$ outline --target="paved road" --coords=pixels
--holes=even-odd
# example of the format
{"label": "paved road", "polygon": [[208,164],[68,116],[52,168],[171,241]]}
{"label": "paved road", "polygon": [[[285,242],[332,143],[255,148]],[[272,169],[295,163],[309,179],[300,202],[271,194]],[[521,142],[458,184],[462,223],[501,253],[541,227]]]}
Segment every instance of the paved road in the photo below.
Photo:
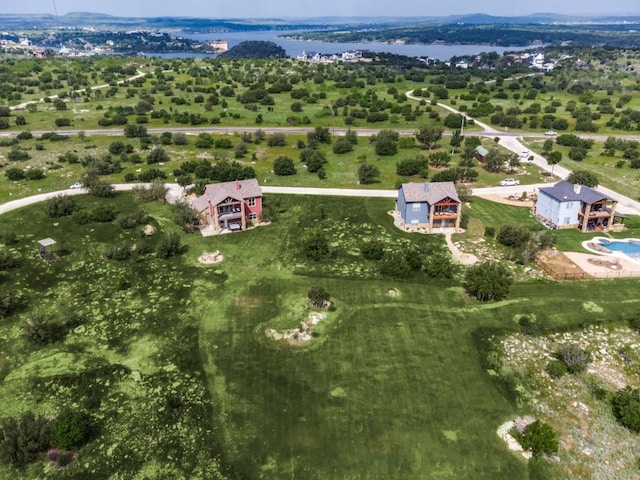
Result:
{"label": "paved road", "polygon": [[[296,195],[340,196],[353,197],[370,197],[396,199],[398,190],[365,189],[321,188],[295,187],[261,186],[263,193]],[[0,206],[0,214],[5,213],[26,206],[45,201],[60,195],[77,195],[86,193],[86,190],[72,189],[40,194],[8,202]],[[529,195],[536,192],[541,188],[550,186],[551,182],[509,187],[497,187],[477,188],[472,190],[472,195],[497,195],[502,196],[521,195],[524,191]],[[177,183],[166,184],[169,190],[167,197],[171,202],[182,198],[183,189]],[[640,215],[640,206],[637,201],[630,205],[620,205],[619,212],[628,214]],[[115,184],[115,191],[130,191],[137,185],[149,185],[147,184]]]}

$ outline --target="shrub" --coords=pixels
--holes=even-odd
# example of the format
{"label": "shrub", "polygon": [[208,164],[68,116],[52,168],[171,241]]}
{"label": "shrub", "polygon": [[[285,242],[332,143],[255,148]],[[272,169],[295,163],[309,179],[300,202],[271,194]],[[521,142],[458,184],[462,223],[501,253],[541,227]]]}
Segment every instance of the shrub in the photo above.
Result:
{"label": "shrub", "polygon": [[323,308],[330,299],[330,293],[322,287],[318,286],[312,286],[307,293],[307,296],[313,306],[317,308]]}
{"label": "shrub", "polygon": [[162,237],[157,250],[157,256],[164,259],[176,256],[182,253],[183,248],[181,242],[179,235],[176,233],[172,232]]}
{"label": "shrub", "polygon": [[531,451],[534,457],[539,457],[545,454],[550,455],[555,454],[558,450],[558,441],[555,431],[546,423],[537,420],[526,426],[522,434],[517,434],[516,436],[523,449]]}
{"label": "shrub", "polygon": [[123,229],[129,229],[137,226],[146,223],[147,219],[147,214],[140,210],[130,214],[122,215],[118,216],[116,220],[117,224]]}
{"label": "shrub", "polygon": [[19,265],[20,261],[15,257],[11,253],[11,252],[4,248],[0,248],[0,271],[5,271],[15,267]]}
{"label": "shrub", "polygon": [[18,291],[4,289],[6,290],[0,290],[0,318],[8,316],[14,313],[22,308],[27,304],[26,299],[22,293]]}
{"label": "shrub", "polygon": [[15,167],[10,167],[5,171],[5,175],[8,180],[13,181],[19,181],[25,179],[25,172],[21,168]]}
{"label": "shrub", "polygon": [[123,261],[128,260],[131,256],[131,250],[129,246],[124,245],[122,246],[111,245],[106,248],[104,254],[107,259],[114,260]]}
{"label": "shrub", "polygon": [[59,118],[56,118],[54,122],[57,127],[66,127],[71,125],[71,120],[67,118],[61,118],[63,117]]}
{"label": "shrub", "polygon": [[361,245],[360,250],[364,258],[368,260],[374,260],[376,261],[381,260],[384,254],[385,246],[383,242],[376,240],[372,240],[370,241],[366,241]]}
{"label": "shrub", "polygon": [[74,198],[67,196],[60,195],[51,199],[48,204],[47,209],[47,215],[51,218],[58,218],[71,215],[78,210],[78,206]]}
{"label": "shrub", "polygon": [[530,237],[530,233],[525,227],[506,224],[501,226],[496,237],[497,241],[506,246],[514,248],[521,248],[527,243]]}
{"label": "shrub", "polygon": [[466,291],[482,302],[500,300],[508,295],[511,286],[513,282],[513,276],[507,267],[500,263],[488,261],[467,268],[464,282]]}
{"label": "shrub", "polygon": [[90,418],[88,414],[83,412],[74,412],[68,411],[63,413],[56,418],[51,426],[50,435],[50,443],[52,446],[67,450],[80,447],[89,439],[91,430],[90,423]]}
{"label": "shrub", "polygon": [[560,378],[568,373],[568,369],[565,363],[559,360],[551,360],[547,365],[545,369],[548,374],[553,378]]}
{"label": "shrub", "polygon": [[91,215],[92,220],[96,222],[102,223],[106,223],[111,222],[116,219],[117,213],[115,208],[111,206],[103,205],[104,206],[99,206],[92,210]]}
{"label": "shrub", "polygon": [[28,316],[23,325],[23,334],[28,341],[34,345],[40,347],[62,340],[64,338],[65,332],[61,325],[59,325],[50,319],[46,318],[44,314],[40,312],[34,312]]}
{"label": "shrub", "polygon": [[33,169],[28,169],[25,173],[25,178],[28,180],[40,180],[45,178],[45,175],[43,170],[38,168],[31,168]]}
{"label": "shrub", "polygon": [[495,235],[495,228],[491,226],[487,226],[485,227],[484,236],[486,237],[493,238]]}
{"label": "shrub", "polygon": [[33,138],[33,134],[29,131],[22,131],[15,137],[19,140],[28,140]]}
{"label": "shrub", "polygon": [[40,417],[36,417],[32,412],[27,412],[19,418],[11,418],[3,420],[0,426],[0,460],[4,463],[9,463],[15,467],[19,468],[23,468],[36,459],[37,455],[47,450],[49,446],[50,427],[50,423],[47,419]]}
{"label": "shrub", "polygon": [[627,323],[628,321],[629,328],[636,331],[636,332],[640,333],[640,313],[638,313],[628,318]]}
{"label": "shrub", "polygon": [[612,398],[612,406],[614,415],[619,422],[626,427],[634,432],[640,432],[640,390],[628,386],[617,391]]}
{"label": "shrub", "polygon": [[329,243],[325,234],[321,228],[317,227],[308,230],[303,234],[301,242],[302,250],[306,257],[315,261],[318,261],[329,256],[330,252]]}
{"label": "shrub", "polygon": [[380,274],[386,277],[397,278],[405,278],[409,276],[412,270],[410,265],[404,255],[398,252],[385,252],[379,264],[379,270]]}
{"label": "shrub", "polygon": [[450,279],[454,277],[458,271],[458,266],[456,265],[448,254],[440,253],[425,255],[422,265],[422,270],[429,278]]}
{"label": "shrub", "polygon": [[573,344],[567,345],[560,348],[554,355],[557,359],[565,364],[569,373],[579,373],[585,370],[587,365],[591,361],[591,357],[590,353]]}

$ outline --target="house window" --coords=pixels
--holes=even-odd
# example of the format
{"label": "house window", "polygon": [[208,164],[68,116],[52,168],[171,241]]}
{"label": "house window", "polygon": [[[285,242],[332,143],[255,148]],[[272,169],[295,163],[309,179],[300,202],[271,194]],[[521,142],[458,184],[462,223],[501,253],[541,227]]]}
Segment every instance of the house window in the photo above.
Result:
{"label": "house window", "polygon": [[248,203],[249,207],[254,207],[256,204],[255,198],[253,197],[248,199]]}
{"label": "house window", "polygon": [[416,226],[419,225],[419,221],[418,219],[415,219],[411,220],[411,225],[412,225]]}
{"label": "house window", "polygon": [[412,211],[415,212],[419,212],[421,211],[421,207],[420,203],[413,203],[412,206]]}
{"label": "house window", "polygon": [[248,218],[250,219],[248,220],[256,220],[257,218],[257,214],[252,212],[253,213],[250,213]]}
{"label": "house window", "polygon": [[564,225],[569,225],[570,221],[570,217],[564,217],[563,221]]}

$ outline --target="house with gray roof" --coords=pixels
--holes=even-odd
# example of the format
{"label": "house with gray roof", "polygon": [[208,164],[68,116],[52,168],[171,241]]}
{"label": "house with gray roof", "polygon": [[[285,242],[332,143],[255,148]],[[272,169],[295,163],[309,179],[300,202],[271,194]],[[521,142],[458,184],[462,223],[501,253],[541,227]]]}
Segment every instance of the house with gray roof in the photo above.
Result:
{"label": "house with gray roof", "polygon": [[540,188],[535,208],[535,214],[537,219],[550,228],[558,229],[577,228],[583,232],[596,231],[621,230],[624,216],[616,213],[617,201],[597,190],[583,185],[573,184],[563,180],[550,187]]}
{"label": "house with gray roof", "polygon": [[424,229],[429,233],[447,228],[459,228],[461,217],[461,208],[462,204],[458,196],[453,182],[431,182],[429,183],[405,183],[398,189],[397,204],[397,211],[399,215],[399,220],[406,229]]}
{"label": "house with gray roof", "polygon": [[245,230],[250,223],[259,221],[262,211],[262,192],[256,179],[241,180],[207,185],[203,194],[191,201],[192,207],[198,212],[201,223],[211,225],[215,231],[232,230]]}

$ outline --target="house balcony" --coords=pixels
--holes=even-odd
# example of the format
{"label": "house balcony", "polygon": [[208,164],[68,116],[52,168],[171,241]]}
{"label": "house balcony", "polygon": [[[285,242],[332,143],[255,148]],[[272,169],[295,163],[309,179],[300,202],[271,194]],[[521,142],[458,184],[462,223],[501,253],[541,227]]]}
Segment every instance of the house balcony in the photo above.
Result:
{"label": "house balcony", "polygon": [[434,212],[433,217],[433,221],[440,220],[454,220],[458,218],[458,212],[456,211],[444,210],[446,211],[438,211]]}
{"label": "house balcony", "polygon": [[237,219],[241,219],[243,215],[240,209],[236,211],[229,212],[227,213],[219,214],[218,218],[219,222],[226,221]]}
{"label": "house balcony", "polygon": [[[608,209],[604,209],[600,210],[590,211],[588,217],[589,219],[600,218],[609,218],[611,215],[611,211]],[[584,217],[586,216],[584,211],[579,212],[579,216]]]}

